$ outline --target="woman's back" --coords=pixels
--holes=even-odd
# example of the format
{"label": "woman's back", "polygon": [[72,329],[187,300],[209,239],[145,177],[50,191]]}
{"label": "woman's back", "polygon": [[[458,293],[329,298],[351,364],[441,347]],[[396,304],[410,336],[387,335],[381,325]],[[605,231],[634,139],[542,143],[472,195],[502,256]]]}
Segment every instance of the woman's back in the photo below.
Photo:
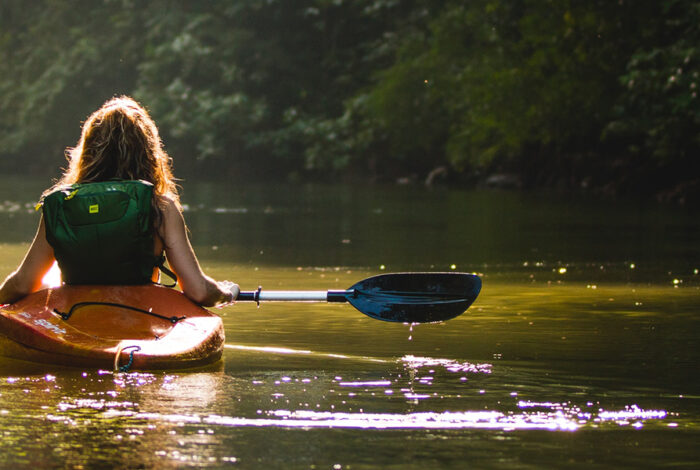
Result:
{"label": "woman's back", "polygon": [[[127,282],[133,278],[143,281],[146,276],[135,271],[145,271],[145,258],[157,259],[164,252],[185,294],[195,301],[204,305],[232,301],[238,294],[238,285],[218,283],[204,274],[200,267],[189,240],[171,167],[171,159],[163,149],[157,127],[146,110],[131,98],[122,96],[108,101],[85,121],[78,144],[68,151],[69,167],[58,182],[44,193],[45,209],[35,239],[19,269],[10,275],[0,289],[0,303],[13,300],[39,288],[43,277],[56,258],[61,268],[66,269],[69,280],[81,283],[106,281]],[[107,240],[100,240],[98,227],[119,222],[102,220],[86,230],[75,228],[89,224],[90,216],[99,214],[99,202],[89,203],[90,196],[79,204],[70,203],[71,197],[63,192],[67,186],[76,191],[73,197],[85,187],[109,186],[109,182],[143,180],[150,186],[149,211],[143,207],[144,198],[134,203],[138,209],[127,219],[122,228],[137,220],[140,230],[127,231],[121,240],[114,229]],[[89,250],[97,251],[95,258],[108,259],[111,266],[121,272],[120,276],[112,278],[95,268]],[[119,201],[108,196],[108,211],[118,211]],[[80,213],[72,223],[68,223],[67,213],[74,208]],[[72,236],[77,230],[84,234],[77,238]],[[90,271],[90,275],[80,275],[81,269]],[[64,217],[59,224],[55,217]],[[125,205],[132,204],[128,197]],[[113,256],[105,256],[111,250]]]}

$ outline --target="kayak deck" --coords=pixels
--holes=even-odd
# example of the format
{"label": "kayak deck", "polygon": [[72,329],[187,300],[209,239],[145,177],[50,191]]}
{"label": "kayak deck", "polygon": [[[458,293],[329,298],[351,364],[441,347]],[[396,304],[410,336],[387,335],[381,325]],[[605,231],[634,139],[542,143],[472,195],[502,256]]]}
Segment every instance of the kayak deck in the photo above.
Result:
{"label": "kayak deck", "polygon": [[91,366],[109,368],[130,364],[131,369],[178,369],[202,366],[219,360],[223,351],[225,339],[223,325],[220,317],[193,303],[179,291],[156,285],[133,286],[64,286],[42,290],[29,295],[17,302],[0,308],[0,355],[36,362],[75,366]]}

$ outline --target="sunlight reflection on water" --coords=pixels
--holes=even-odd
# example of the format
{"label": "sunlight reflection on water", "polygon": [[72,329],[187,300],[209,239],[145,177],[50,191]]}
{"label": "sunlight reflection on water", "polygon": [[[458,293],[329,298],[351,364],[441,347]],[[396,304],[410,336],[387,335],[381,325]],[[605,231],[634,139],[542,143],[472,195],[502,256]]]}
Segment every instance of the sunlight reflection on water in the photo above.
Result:
{"label": "sunlight reflection on water", "polygon": [[[204,426],[212,432],[212,426],[226,428],[324,428],[389,430],[394,429],[481,429],[506,431],[539,430],[568,432],[611,425],[639,429],[649,424],[658,425],[674,414],[662,409],[645,409],[633,403],[617,409],[606,409],[597,402],[553,401],[520,399],[517,392],[509,392],[510,401],[499,401],[498,409],[439,410],[442,396],[413,390],[405,384],[417,383],[430,387],[433,383],[413,374],[408,378],[401,378],[401,373],[391,378],[372,380],[347,380],[339,377],[296,375],[288,371],[267,376],[250,378],[236,387],[245,399],[246,390],[255,388],[254,396],[270,395],[271,399],[267,407],[261,402],[255,411],[249,408],[239,410],[240,415],[213,413],[206,407],[214,401],[227,376],[219,374],[189,374],[113,373],[109,371],[99,371],[95,374],[81,373],[82,380],[104,384],[103,390],[83,396],[64,397],[44,414],[46,420],[74,427],[94,425],[95,420],[122,421],[131,431],[131,439],[145,431],[133,427],[142,421],[147,428],[155,429],[164,424]],[[446,378],[438,373],[492,375],[492,364],[474,364],[464,361],[407,355],[394,361],[407,370],[415,372],[423,368],[430,368],[424,373]],[[430,399],[427,411],[384,412],[336,410],[347,396],[366,406],[387,407],[394,398],[394,389],[399,390],[407,401]],[[331,410],[279,408],[279,400],[298,395],[308,397],[309,395],[325,397],[315,406]],[[51,374],[40,377],[7,377],[6,384],[22,388],[35,384],[55,384],[57,378]],[[235,345],[239,349],[261,350],[278,354],[320,355],[312,351],[287,348],[258,348]],[[188,412],[181,399],[188,396],[194,409]],[[358,356],[344,358],[353,361],[375,361],[375,359]],[[181,401],[177,407],[169,409],[167,404]],[[474,406],[476,402],[467,400],[464,404]],[[676,427],[678,423],[670,422],[666,427]],[[153,403],[164,403],[155,408]],[[374,390],[384,392],[375,395]]]}
{"label": "sunlight reflection on water", "polygon": [[[527,404],[524,408],[539,408],[535,411],[519,412],[504,412],[492,410],[449,412],[422,412],[402,414],[386,413],[358,413],[278,409],[261,412],[267,417],[256,418],[218,415],[212,414],[208,415],[166,414],[154,412],[140,412],[131,410],[133,403],[95,402],[81,400],[65,408],[95,409],[104,411],[100,417],[104,419],[126,418],[156,422],[167,422],[189,424],[215,425],[229,427],[333,428],[387,429],[492,429],[505,431],[528,430],[575,431],[585,427],[598,427],[606,423],[640,428],[648,422],[663,420],[668,416],[665,410],[648,410],[632,405],[620,410],[597,410],[593,412],[583,412],[578,406],[547,403]],[[66,421],[65,416],[49,414],[47,420]],[[77,424],[72,419],[70,424]]]}
{"label": "sunlight reflection on water", "polygon": [[469,362],[461,362],[449,359],[439,359],[427,357],[419,357],[408,355],[401,358],[401,361],[408,367],[418,369],[423,367],[440,366],[453,373],[463,372],[468,373],[481,373],[490,374],[491,372],[492,364],[485,363],[479,364],[473,364]]}

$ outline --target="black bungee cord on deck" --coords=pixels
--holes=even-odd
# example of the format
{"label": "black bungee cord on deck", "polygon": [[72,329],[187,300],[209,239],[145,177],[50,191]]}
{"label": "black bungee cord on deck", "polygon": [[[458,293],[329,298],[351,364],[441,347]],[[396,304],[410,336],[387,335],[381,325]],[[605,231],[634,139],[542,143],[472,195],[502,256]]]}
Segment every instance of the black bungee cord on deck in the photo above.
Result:
{"label": "black bungee cord on deck", "polygon": [[174,324],[186,318],[186,316],[174,316],[168,317],[151,311],[127,305],[109,302],[88,301],[84,302],[75,303],[67,312],[62,312],[56,308],[52,311],[60,316],[66,322],[78,308],[93,305],[108,306],[127,309],[162,319],[170,322]]}

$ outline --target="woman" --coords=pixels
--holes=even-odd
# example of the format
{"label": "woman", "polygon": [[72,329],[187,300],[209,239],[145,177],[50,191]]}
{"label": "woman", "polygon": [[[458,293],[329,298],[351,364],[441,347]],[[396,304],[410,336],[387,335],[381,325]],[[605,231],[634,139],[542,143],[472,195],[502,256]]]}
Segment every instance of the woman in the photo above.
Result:
{"label": "woman", "polygon": [[[90,264],[91,258],[100,259],[99,254],[80,254],[80,250],[71,250],[63,229],[70,221],[70,209],[63,207],[74,195],[105,184],[125,193],[136,189],[146,208],[133,210],[133,220],[149,220],[140,240],[129,240],[135,236],[119,234],[123,241],[112,235],[112,241],[105,246],[103,242],[98,251],[109,255],[121,266],[146,266],[146,279],[112,266],[99,266],[99,271],[85,266],[85,272],[91,272],[90,283],[142,283],[158,279],[157,263],[147,264],[162,259],[164,254],[185,295],[195,302],[205,306],[231,302],[238,296],[239,286],[228,281],[217,282],[203,273],[189,241],[176,187],[171,170],[171,160],[162,147],[157,128],[147,111],[131,98],[123,96],[108,101],[84,122],[79,144],[68,152],[69,166],[58,183],[43,193],[44,206],[42,217],[34,240],[18,269],[8,276],[0,288],[0,304],[13,302],[41,288],[42,279],[57,259],[63,274],[63,280],[68,283],[83,283],[77,275],[67,280],[66,272],[80,272],[80,263]],[[100,216],[115,209],[102,207],[96,203],[89,206],[89,212]],[[144,247],[144,239],[146,248],[135,255],[130,247]],[[123,264],[118,256],[137,258]],[[100,222],[105,227],[111,227],[112,221],[105,219]],[[133,254],[120,254],[123,246]],[[104,200],[103,206],[115,206],[112,202]]]}

